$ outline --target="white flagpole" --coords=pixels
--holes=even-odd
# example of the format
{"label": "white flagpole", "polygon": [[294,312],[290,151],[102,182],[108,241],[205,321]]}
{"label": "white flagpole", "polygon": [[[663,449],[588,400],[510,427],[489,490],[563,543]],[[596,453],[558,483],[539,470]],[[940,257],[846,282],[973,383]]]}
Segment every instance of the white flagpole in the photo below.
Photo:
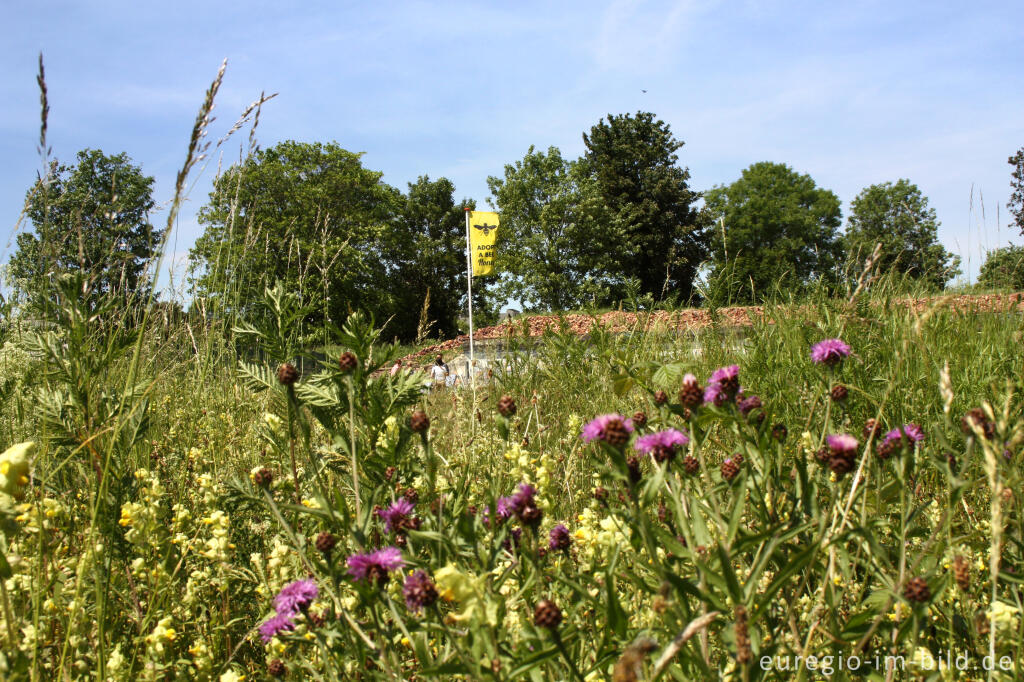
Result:
{"label": "white flagpole", "polygon": [[474,354],[473,327],[472,288],[472,258],[470,228],[470,220],[471,208],[464,208],[466,219],[467,265],[467,280],[469,324],[470,361],[469,366],[470,380],[475,391],[475,376],[474,367],[475,363]]}

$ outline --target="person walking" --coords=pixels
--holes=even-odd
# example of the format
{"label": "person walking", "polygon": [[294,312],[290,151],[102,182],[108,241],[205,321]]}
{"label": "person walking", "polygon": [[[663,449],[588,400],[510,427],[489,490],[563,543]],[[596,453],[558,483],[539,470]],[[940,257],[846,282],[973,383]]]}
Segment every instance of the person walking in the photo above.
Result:
{"label": "person walking", "polygon": [[433,389],[435,392],[445,389],[447,379],[450,373],[448,366],[444,361],[442,355],[438,354],[435,360],[435,364],[431,368],[431,375],[433,382]]}

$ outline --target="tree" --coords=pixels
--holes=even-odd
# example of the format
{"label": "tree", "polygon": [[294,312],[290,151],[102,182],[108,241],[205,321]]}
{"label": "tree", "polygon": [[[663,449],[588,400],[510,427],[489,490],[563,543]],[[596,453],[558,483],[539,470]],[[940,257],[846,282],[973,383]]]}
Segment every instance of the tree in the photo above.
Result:
{"label": "tree", "polygon": [[328,320],[340,324],[350,311],[362,309],[376,313],[394,309],[396,304],[388,278],[396,270],[383,259],[382,236],[392,227],[401,194],[381,181],[381,173],[363,168],[359,154],[346,151],[335,143],[304,143],[287,140],[270,149],[260,150],[216,179],[208,203],[200,210],[199,221],[207,227],[190,252],[197,295],[247,319],[258,314],[260,294],[279,280],[292,292],[298,292],[303,306],[309,309],[303,333],[325,333]]}
{"label": "tree", "polygon": [[950,278],[959,274],[959,259],[945,249],[938,241],[936,214],[915,184],[901,178],[895,183],[888,182],[867,187],[853,200],[844,242],[849,259],[861,260],[873,251],[876,244],[882,243],[878,264],[879,272],[903,273],[910,278],[941,289]]}
{"label": "tree", "polygon": [[398,285],[396,293],[397,305],[387,331],[403,339],[415,339],[419,330],[420,314],[429,291],[428,319],[436,325],[432,331],[445,338],[458,334],[458,324],[465,302],[466,278],[465,208],[476,208],[472,201],[464,200],[458,205],[454,199],[454,185],[446,177],[432,182],[427,175],[408,185],[408,193],[401,199],[392,233],[386,241],[389,261],[394,263],[395,271],[393,283]]}
{"label": "tree", "polygon": [[595,248],[608,250],[616,260],[617,268],[609,273],[620,283],[616,292],[621,296],[625,279],[632,277],[639,279],[642,293],[660,299],[670,292],[682,299],[689,299],[698,268],[706,255],[707,222],[703,213],[693,206],[700,196],[689,188],[689,170],[679,166],[677,152],[685,143],[674,138],[667,124],[647,112],[638,112],[635,117],[628,114],[604,118],[583,137],[585,147],[585,171],[593,182],[596,196],[608,211],[608,219],[603,229],[604,238],[593,244]]}
{"label": "tree", "polygon": [[1022,236],[1024,236],[1024,146],[1012,156],[1008,158],[1008,162],[1013,168],[1011,175],[1011,189],[1012,191],[1008,208],[1014,217],[1014,224],[1020,231]]}
{"label": "tree", "polygon": [[1006,247],[999,248],[989,252],[985,261],[981,268],[978,279],[978,285],[985,288],[998,289],[1008,289],[1014,291],[1024,291],[1024,246],[1011,245]]}
{"label": "tree", "polygon": [[745,169],[738,180],[727,186],[717,186],[705,193],[706,206],[711,214],[720,221],[721,232],[711,239],[713,260],[709,279],[726,288],[735,301],[748,301],[770,294],[777,285],[783,290],[798,291],[812,282],[833,282],[840,252],[838,229],[841,223],[840,200],[831,191],[818,187],[809,175],[798,173],[784,163],[760,162]]}
{"label": "tree", "polygon": [[17,235],[17,250],[10,260],[10,274],[16,286],[27,295],[30,304],[43,305],[49,298],[49,279],[62,273],[77,271],[84,276],[87,287],[86,298],[91,310],[104,295],[113,295],[123,300],[146,297],[151,286],[145,269],[154,256],[163,235],[149,223],[149,213],[154,205],[152,198],[153,178],[145,175],[124,152],[109,157],[99,150],[86,149],[79,152],[74,166],[55,162],[48,176],[37,181],[27,194],[26,215],[34,229]]}
{"label": "tree", "polygon": [[521,300],[527,309],[548,310],[566,310],[606,301],[608,297],[609,272],[615,265],[615,248],[594,248],[602,241],[598,216],[603,205],[593,197],[593,185],[580,162],[565,160],[557,147],[550,147],[546,154],[531,147],[523,159],[505,167],[503,178],[488,177],[488,185],[501,214],[499,280],[496,290],[503,298]]}

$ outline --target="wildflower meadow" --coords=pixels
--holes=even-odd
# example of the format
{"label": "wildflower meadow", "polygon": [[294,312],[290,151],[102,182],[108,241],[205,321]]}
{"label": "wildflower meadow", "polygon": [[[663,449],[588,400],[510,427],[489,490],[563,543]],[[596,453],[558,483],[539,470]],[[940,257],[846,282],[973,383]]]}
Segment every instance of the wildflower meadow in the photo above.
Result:
{"label": "wildflower meadow", "polygon": [[283,679],[388,680],[1021,679],[1022,628],[1022,318],[1016,297],[998,310],[953,309],[937,299],[921,309],[882,295],[765,307],[743,334],[717,324],[682,332],[647,327],[613,334],[596,325],[585,337],[556,327],[535,338],[509,331],[490,373],[457,389],[425,393],[422,370],[386,371],[403,350],[383,341],[373,321],[357,312],[316,355],[298,344],[299,301],[281,287],[264,292],[262,326],[240,325],[229,332],[123,324],[87,307],[72,280],[59,289],[55,325],[10,327],[2,346],[2,628],[3,679],[200,680]]}

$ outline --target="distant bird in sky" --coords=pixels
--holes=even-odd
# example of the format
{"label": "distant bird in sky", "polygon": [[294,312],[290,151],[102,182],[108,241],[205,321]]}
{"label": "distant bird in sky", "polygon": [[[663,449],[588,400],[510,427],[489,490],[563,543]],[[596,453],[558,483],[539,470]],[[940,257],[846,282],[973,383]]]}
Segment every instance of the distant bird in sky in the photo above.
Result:
{"label": "distant bird in sky", "polygon": [[647,90],[643,89],[640,91],[643,93],[647,93]]}

